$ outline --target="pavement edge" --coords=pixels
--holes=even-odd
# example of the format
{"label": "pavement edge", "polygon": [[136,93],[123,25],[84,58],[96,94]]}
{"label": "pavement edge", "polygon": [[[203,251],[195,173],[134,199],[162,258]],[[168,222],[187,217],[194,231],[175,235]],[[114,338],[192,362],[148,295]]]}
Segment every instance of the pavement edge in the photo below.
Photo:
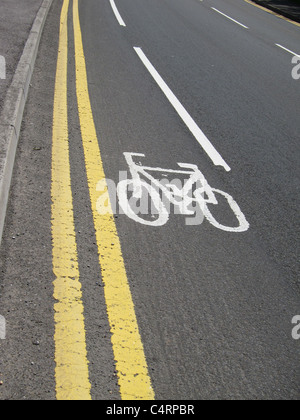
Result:
{"label": "pavement edge", "polygon": [[282,7],[270,4],[270,3],[264,0],[246,0],[246,2],[252,3],[252,4],[260,7],[266,10],[267,11],[272,12],[279,17],[287,19],[292,23],[296,24],[296,25],[300,26],[300,17],[298,16],[294,13],[283,9]]}
{"label": "pavement edge", "polygon": [[13,80],[7,92],[2,113],[0,117],[0,246],[1,244],[6,214],[10,188],[14,165],[17,146],[18,144],[23,116],[31,80],[39,47],[41,37],[47,16],[54,0],[44,0],[37,14],[32,27],[14,76]]}

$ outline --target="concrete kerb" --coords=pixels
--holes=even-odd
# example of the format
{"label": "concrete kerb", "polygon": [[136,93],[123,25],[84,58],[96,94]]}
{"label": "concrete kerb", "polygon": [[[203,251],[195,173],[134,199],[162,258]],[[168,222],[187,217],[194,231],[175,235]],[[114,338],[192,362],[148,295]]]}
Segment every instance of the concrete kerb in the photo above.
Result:
{"label": "concrete kerb", "polygon": [[32,76],[37,55],[40,41],[46,19],[51,6],[54,0],[44,0],[38,12],[32,27],[12,82],[7,92],[3,109],[0,118],[0,214],[0,246],[1,243],[8,202],[9,193],[15,158],[25,106]]}
{"label": "concrete kerb", "polygon": [[294,14],[293,10],[289,11],[289,10],[284,2],[283,3],[279,5],[273,4],[265,0],[248,0],[251,2],[266,9],[267,10],[269,10],[279,16],[286,18],[299,25],[300,23],[300,16],[299,12]]}

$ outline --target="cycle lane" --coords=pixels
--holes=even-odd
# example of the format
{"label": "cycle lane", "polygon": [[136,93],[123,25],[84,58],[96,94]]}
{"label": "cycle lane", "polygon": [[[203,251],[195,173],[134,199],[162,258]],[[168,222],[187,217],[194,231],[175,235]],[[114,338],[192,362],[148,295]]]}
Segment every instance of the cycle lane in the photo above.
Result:
{"label": "cycle lane", "polygon": [[[272,260],[260,240],[260,234],[254,221],[254,228],[245,234],[233,235],[216,230],[206,222],[196,227],[187,227],[183,218],[179,216],[172,217],[167,225],[156,229],[136,224],[121,214],[116,220],[142,337],[155,391],[158,397],[186,398],[213,395],[217,397],[277,397],[279,383],[285,390],[281,396],[291,394],[291,382],[296,396],[298,374],[293,367],[297,351],[294,342],[289,339],[291,316],[285,313],[297,311],[297,292],[289,282],[289,275]],[[80,7],[84,46],[92,106],[107,177],[117,182],[120,170],[128,170],[122,153],[127,152],[146,154],[142,162],[149,166],[175,169],[178,161],[197,164],[203,170],[211,185],[231,193],[252,223],[254,216],[252,211],[247,213],[247,191],[238,183],[228,181],[228,177],[205,160],[195,141],[180,121],[151,78],[137,60],[132,50],[132,34],[124,36],[116,21],[114,28],[107,24],[111,11],[105,3],[102,9]],[[226,222],[233,221],[227,214]],[[98,25],[86,23],[94,20]],[[233,184],[239,188],[231,190]],[[219,216],[225,211],[223,206]]]}

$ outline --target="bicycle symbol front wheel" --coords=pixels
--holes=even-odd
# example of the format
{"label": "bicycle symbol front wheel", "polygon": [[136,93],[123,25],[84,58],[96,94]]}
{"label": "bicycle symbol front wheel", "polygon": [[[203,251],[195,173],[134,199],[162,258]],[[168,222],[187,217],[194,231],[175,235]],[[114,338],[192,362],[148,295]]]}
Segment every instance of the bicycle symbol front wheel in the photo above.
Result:
{"label": "bicycle symbol front wheel", "polygon": [[245,216],[242,212],[239,206],[232,196],[220,190],[212,188],[211,191],[215,194],[219,194],[223,196],[226,200],[229,206],[233,212],[238,222],[238,227],[231,227],[223,225],[217,221],[210,211],[206,203],[200,202],[201,208],[206,219],[215,227],[224,231],[231,232],[246,232],[250,226]]}

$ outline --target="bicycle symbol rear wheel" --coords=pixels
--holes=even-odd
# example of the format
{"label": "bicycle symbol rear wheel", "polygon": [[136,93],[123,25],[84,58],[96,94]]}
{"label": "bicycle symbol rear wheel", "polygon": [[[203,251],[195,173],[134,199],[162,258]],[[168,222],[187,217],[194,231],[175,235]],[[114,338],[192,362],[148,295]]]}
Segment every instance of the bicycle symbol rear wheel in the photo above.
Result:
{"label": "bicycle symbol rear wheel", "polygon": [[[117,190],[120,208],[122,209],[123,213],[136,222],[149,226],[158,227],[165,225],[169,219],[169,213],[162,200],[158,191],[153,186],[140,179],[138,187],[133,180],[124,180],[119,182]],[[138,199],[144,203],[145,207],[143,213],[138,213],[134,208],[134,201]],[[153,214],[154,220],[148,220],[155,208],[155,214]],[[139,188],[140,193],[138,197],[133,194]],[[129,193],[133,191],[132,197],[129,199]],[[144,194],[146,193],[150,198],[150,202]],[[149,216],[147,218],[142,216]]]}

